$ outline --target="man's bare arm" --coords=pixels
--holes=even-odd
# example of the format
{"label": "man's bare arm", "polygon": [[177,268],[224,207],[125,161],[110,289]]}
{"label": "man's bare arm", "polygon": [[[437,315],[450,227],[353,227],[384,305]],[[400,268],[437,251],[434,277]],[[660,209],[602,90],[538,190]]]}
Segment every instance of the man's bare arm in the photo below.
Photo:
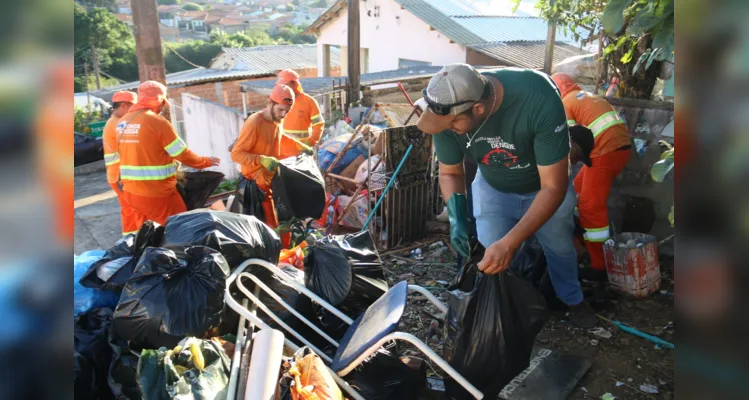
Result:
{"label": "man's bare arm", "polygon": [[463,163],[452,165],[447,165],[440,162],[439,165],[439,182],[443,199],[446,203],[454,193],[466,193],[465,171],[464,170]]}
{"label": "man's bare arm", "polygon": [[541,188],[535,197],[530,208],[510,232],[503,238],[511,248],[516,248],[537,231],[549,220],[563,202],[568,188],[569,172],[569,162],[568,157],[552,165],[546,166],[538,166],[541,183]]}

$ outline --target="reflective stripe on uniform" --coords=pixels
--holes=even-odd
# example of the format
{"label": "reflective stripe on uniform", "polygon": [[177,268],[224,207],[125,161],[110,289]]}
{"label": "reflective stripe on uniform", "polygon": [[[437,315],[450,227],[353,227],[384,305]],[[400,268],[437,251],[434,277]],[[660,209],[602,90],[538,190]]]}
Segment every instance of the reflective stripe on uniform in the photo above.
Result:
{"label": "reflective stripe on uniform", "polygon": [[104,157],[105,165],[108,166],[118,163],[120,160],[119,154],[117,153],[110,153],[108,154],[104,154]]}
{"label": "reflective stripe on uniform", "polygon": [[611,111],[601,115],[597,118],[590,124],[587,126],[592,132],[594,137],[597,137],[601,133],[610,127],[617,124],[624,124],[624,122],[616,111]]}
{"label": "reflective stripe on uniform", "polygon": [[122,231],[122,235],[125,236],[132,233],[133,234],[135,234],[139,232],[140,231],[135,230],[137,231],[123,232]]}
{"label": "reflective stripe on uniform", "polygon": [[175,157],[179,156],[187,147],[181,138],[176,138],[173,142],[166,146],[164,148],[170,156]]}
{"label": "reflective stripe on uniform", "polygon": [[321,114],[318,114],[310,118],[311,124],[311,126],[314,126],[319,124],[324,123]]}
{"label": "reflective stripe on uniform", "polygon": [[571,120],[567,120],[567,122],[568,126],[572,126],[577,124],[577,122],[573,119],[569,119]]}
{"label": "reflective stripe on uniform", "polygon": [[585,240],[592,242],[604,242],[610,238],[609,230],[609,226],[600,228],[586,229],[584,236]]}
{"label": "reflective stripe on uniform", "polygon": [[292,137],[297,138],[307,138],[309,135],[309,130],[292,130],[284,129],[284,133]]}
{"label": "reflective stripe on uniform", "polygon": [[122,180],[138,180],[142,181],[147,180],[159,180],[166,179],[172,176],[175,176],[177,169],[176,164],[172,163],[171,164],[160,166],[135,166],[121,165],[120,170]]}

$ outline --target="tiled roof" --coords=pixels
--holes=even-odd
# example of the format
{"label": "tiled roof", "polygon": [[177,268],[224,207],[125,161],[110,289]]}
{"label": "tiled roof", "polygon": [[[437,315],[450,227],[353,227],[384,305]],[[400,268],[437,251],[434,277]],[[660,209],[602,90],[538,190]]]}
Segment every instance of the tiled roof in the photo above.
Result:
{"label": "tiled roof", "polygon": [[[231,56],[236,60],[246,65],[250,71],[275,73],[277,71],[284,69],[298,69],[317,68],[317,50],[315,44],[307,44],[303,45],[288,45],[260,46],[248,48],[226,48],[222,49],[223,53]],[[331,67],[337,67],[340,63],[340,48],[332,47],[330,57],[331,63]]]}
{"label": "tiled roof", "polygon": [[[474,50],[482,53],[506,64],[526,68],[535,69],[539,69],[543,67],[545,56],[545,42],[523,42],[515,41],[507,43],[488,43],[470,46]],[[561,42],[556,42],[553,57],[553,63],[556,64],[570,57],[581,55],[590,54],[590,53],[575,46]]]}

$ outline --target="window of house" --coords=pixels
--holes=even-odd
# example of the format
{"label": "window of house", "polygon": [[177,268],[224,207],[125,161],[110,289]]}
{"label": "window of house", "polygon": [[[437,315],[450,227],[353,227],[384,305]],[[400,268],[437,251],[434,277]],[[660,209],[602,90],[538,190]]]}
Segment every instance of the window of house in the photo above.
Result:
{"label": "window of house", "polygon": [[409,68],[421,66],[429,66],[433,64],[430,62],[406,59],[399,58],[398,64],[398,68],[400,69],[405,68]]}

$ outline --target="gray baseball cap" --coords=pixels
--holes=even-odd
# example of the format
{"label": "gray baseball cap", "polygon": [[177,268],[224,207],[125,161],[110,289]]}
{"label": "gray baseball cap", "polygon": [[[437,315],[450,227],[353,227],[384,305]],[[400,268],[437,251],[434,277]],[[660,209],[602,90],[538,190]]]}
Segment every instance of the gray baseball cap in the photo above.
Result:
{"label": "gray baseball cap", "polygon": [[450,124],[455,116],[471,108],[474,103],[480,100],[487,81],[478,71],[468,64],[457,63],[444,66],[440,71],[431,78],[425,90],[425,98],[427,104],[434,103],[444,106],[456,105],[450,108],[448,115],[438,115],[429,106],[422,114],[417,124],[418,128],[425,133],[438,133],[450,128]]}

